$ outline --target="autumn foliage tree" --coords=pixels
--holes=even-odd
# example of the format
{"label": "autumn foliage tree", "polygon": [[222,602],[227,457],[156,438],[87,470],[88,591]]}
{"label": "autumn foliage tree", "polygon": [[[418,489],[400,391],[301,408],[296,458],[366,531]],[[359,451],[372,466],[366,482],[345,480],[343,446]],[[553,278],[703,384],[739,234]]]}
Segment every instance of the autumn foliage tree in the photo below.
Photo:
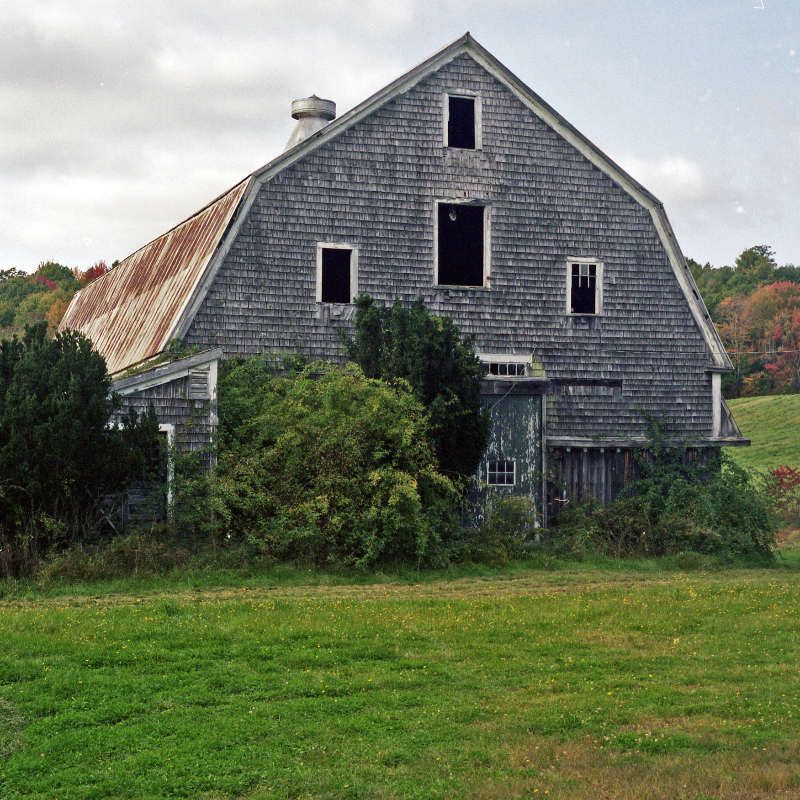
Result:
{"label": "autumn foliage tree", "polygon": [[798,376],[798,340],[800,336],[800,284],[789,281],[781,281],[759,287],[749,294],[728,297],[718,305],[718,328],[735,367],[733,394],[759,394],[800,391],[800,380]]}

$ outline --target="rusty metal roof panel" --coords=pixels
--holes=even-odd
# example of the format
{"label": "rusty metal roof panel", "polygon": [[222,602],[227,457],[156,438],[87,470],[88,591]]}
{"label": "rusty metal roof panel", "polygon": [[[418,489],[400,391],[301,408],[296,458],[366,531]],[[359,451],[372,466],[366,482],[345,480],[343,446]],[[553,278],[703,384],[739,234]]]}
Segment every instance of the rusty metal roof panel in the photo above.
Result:
{"label": "rusty metal roof panel", "polygon": [[79,330],[89,337],[106,360],[109,373],[113,374],[155,355],[164,349],[184,308],[191,300],[196,287],[218,247],[250,183],[250,176],[196,214],[132,254],[112,270],[83,289],[75,295],[59,327]]}

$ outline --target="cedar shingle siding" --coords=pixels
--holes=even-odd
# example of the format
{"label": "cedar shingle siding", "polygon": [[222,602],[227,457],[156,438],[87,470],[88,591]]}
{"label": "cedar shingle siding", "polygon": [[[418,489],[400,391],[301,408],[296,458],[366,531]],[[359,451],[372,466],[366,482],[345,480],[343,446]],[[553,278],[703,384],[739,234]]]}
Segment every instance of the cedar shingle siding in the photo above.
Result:
{"label": "cedar shingle siding", "polygon": [[[687,436],[711,436],[711,376],[704,371],[712,361],[665,253],[649,212],[606,176],[467,55],[462,55],[416,86],[263,184],[186,336],[187,346],[221,346],[226,353],[254,354],[269,350],[300,350],[314,358],[343,357],[337,329],[351,327],[347,320],[321,319],[315,300],[316,242],[345,242],[358,249],[358,289],[383,302],[424,300],[433,313],[450,316],[464,333],[475,333],[478,351],[533,353],[549,379],[576,381],[599,379],[620,381],[620,390],[612,394],[603,386],[558,392],[548,399],[548,435],[591,438],[645,436],[647,424],[641,411],[678,422]],[[490,204],[491,289],[433,286],[435,198],[479,199]],[[442,99],[445,91],[478,93],[482,102],[482,151],[453,150],[442,147]],[[595,317],[566,316],[567,258],[592,257],[604,263],[603,315]]]}
{"label": "cedar shingle siding", "polygon": [[[484,395],[493,408],[494,437],[481,472],[514,469],[516,491],[537,495],[543,472],[561,476],[567,489],[550,487],[549,496],[590,493],[608,501],[626,481],[633,447],[644,442],[650,416],[671,424],[674,437],[706,447],[745,442],[719,393],[719,374],[731,366],[687,269],[661,204],[466,34],[363,103],[295,145],[210,205],[204,213],[219,216],[217,248],[204,251],[203,271],[180,285],[181,296],[166,293],[178,314],[163,330],[164,339],[179,338],[190,348],[220,348],[222,356],[298,351],[311,358],[344,359],[340,333],[352,331],[353,305],[316,302],[319,247],[351,247],[358,294],[367,293],[385,304],[422,298],[433,314],[450,316],[465,334],[474,334],[477,352],[528,364],[526,375],[488,381]],[[473,243],[469,275],[459,282],[484,285],[448,287],[434,283],[437,227],[466,203],[484,210],[465,212],[461,222]],[[443,146],[448,95],[474,97],[478,149],[456,149]],[[122,263],[116,286],[135,286],[158,275],[158,240]],[[596,314],[567,313],[573,262],[598,279],[599,294],[581,298]],[[104,314],[102,280],[115,280],[113,272],[80,292],[62,323]],[[185,388],[149,390],[164,420],[187,416],[190,376]],[[108,337],[149,359],[157,355],[134,326]],[[123,297],[132,318],[156,315],[163,302],[155,291],[151,298]],[[193,229],[178,227],[166,235],[190,261]],[[483,234],[489,276],[482,282],[475,253]],[[519,419],[520,408],[535,416],[527,426]],[[459,268],[448,250],[448,275]],[[439,214],[437,200],[449,206]]]}

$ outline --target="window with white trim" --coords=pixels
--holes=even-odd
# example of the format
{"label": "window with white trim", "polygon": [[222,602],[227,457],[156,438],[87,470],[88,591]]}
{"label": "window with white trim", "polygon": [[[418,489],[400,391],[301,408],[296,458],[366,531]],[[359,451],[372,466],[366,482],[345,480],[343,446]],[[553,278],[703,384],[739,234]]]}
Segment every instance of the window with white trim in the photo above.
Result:
{"label": "window with white trim", "polygon": [[488,206],[476,203],[453,203],[438,200],[436,214],[435,281],[436,285],[482,287],[486,285],[486,276],[488,272]]}
{"label": "window with white trim", "polygon": [[446,147],[471,150],[480,149],[481,145],[481,108],[480,97],[471,95],[446,94],[444,100],[444,143]]}
{"label": "window with white trim", "polygon": [[567,262],[567,313],[577,315],[598,315],[602,313],[602,280],[603,266],[601,262],[588,259],[572,259]]}
{"label": "window with white trim", "polygon": [[519,377],[524,376],[526,371],[524,363],[502,362],[494,362],[489,364],[489,374],[501,377]]}
{"label": "window with white trim", "polygon": [[524,377],[531,374],[530,368],[533,356],[521,354],[478,352],[478,357],[485,367],[489,375],[501,377],[509,377],[513,378]]}
{"label": "window with white trim", "polygon": [[516,485],[516,460],[495,460],[488,462],[487,469],[487,482],[489,485],[508,486]]}
{"label": "window with white trim", "polygon": [[318,303],[339,304],[348,304],[353,303],[357,295],[357,250],[349,245],[340,244],[318,243],[317,248],[317,262],[316,299]]}

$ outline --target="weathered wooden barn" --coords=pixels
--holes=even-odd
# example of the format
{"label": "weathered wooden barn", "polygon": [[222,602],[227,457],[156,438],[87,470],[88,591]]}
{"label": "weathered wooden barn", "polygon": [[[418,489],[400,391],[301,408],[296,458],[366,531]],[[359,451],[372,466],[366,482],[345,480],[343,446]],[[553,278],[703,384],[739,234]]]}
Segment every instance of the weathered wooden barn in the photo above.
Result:
{"label": "weathered wooden barn", "polygon": [[[159,356],[172,340],[221,356],[299,351],[311,358],[343,359],[340,331],[351,330],[355,298],[364,292],[387,304],[422,297],[432,313],[450,316],[465,334],[473,334],[488,371],[484,396],[492,406],[493,434],[479,477],[488,483],[547,502],[590,494],[607,501],[619,491],[629,470],[632,451],[646,443],[650,418],[667,422],[674,438],[702,449],[745,443],[722,397],[719,377],[732,367],[692,279],[661,203],[467,34],[337,119],[332,102],[312,97],[292,105],[299,124],[285,151],[187,220],[133,254],[75,296],[61,324],[89,334],[115,374]],[[181,392],[191,398],[191,365],[181,365],[187,387],[176,392],[167,374],[120,383],[130,404],[158,395],[165,421]],[[208,432],[213,430],[215,388],[209,384],[204,401]]]}

